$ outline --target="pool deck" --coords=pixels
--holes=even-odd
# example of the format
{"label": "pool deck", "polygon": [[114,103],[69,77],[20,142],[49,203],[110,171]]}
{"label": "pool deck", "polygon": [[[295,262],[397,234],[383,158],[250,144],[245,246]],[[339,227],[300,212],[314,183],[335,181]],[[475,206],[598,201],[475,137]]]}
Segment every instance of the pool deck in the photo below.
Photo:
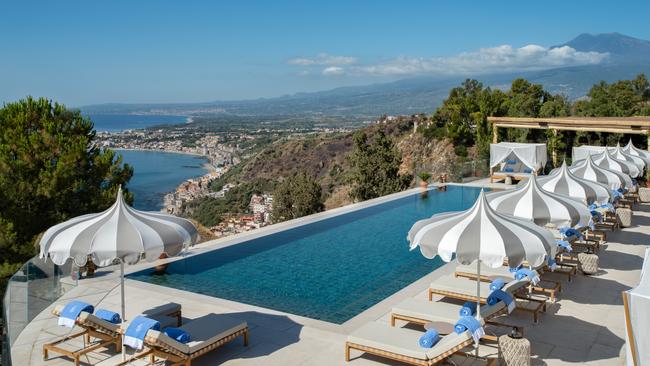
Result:
{"label": "pool deck", "polygon": [[[625,331],[621,292],[637,285],[646,244],[650,242],[650,204],[639,204],[635,206],[634,226],[608,234],[608,242],[599,254],[601,271],[595,276],[578,275],[569,283],[561,277],[563,288],[559,301],[549,306],[537,325],[532,324],[528,316],[513,315],[526,324],[525,336],[531,341],[534,364],[541,365],[588,364],[593,365],[620,365],[624,363],[624,347]],[[455,264],[450,263],[417,281],[352,319],[341,325],[334,324],[235,302],[132,280],[126,280],[127,308],[127,319],[153,306],[168,302],[175,302],[182,305],[183,316],[187,321],[211,313],[226,314],[248,322],[250,330],[250,344],[245,348],[240,338],[196,360],[194,365],[344,365],[344,344],[347,334],[368,321],[387,321],[391,306],[408,297],[426,298],[426,288],[435,277],[452,272]],[[12,348],[13,365],[71,365],[71,359],[52,354],[50,360],[42,361],[42,344],[70,333],[69,329],[57,326],[51,306],[36,317],[20,335]],[[74,297],[115,311],[120,308],[119,278],[114,268],[108,267],[100,270],[95,278],[82,280],[79,285],[64,295],[57,303],[65,303]],[[82,359],[82,364],[113,365],[122,358],[111,349],[92,352]],[[378,365],[398,365],[402,364],[353,352],[351,366]],[[233,240],[221,240],[199,246],[196,253],[232,244]],[[465,365],[481,363],[455,355],[454,363]],[[129,268],[129,272],[137,271],[152,264],[140,264]],[[493,183],[494,188],[508,188]],[[78,344],[68,342],[72,349]],[[480,181],[470,185],[485,185]],[[141,360],[132,365],[144,365]]]}

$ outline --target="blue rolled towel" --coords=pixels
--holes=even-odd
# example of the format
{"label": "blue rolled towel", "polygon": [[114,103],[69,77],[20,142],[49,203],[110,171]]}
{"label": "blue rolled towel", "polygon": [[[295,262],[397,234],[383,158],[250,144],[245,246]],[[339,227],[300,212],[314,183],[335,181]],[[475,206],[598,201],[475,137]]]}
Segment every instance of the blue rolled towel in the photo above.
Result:
{"label": "blue rolled towel", "polygon": [[513,267],[509,267],[508,269],[510,273],[514,273],[518,271],[518,270],[523,267],[520,265],[521,266]]}
{"label": "blue rolled towel", "polygon": [[547,260],[548,266],[552,271],[556,269],[557,264],[556,260],[550,257],[549,256],[548,262]]}
{"label": "blue rolled towel", "polygon": [[469,301],[464,303],[460,310],[459,315],[462,316],[473,316],[476,312],[477,304],[474,302]]}
{"label": "blue rolled towel", "polygon": [[618,199],[623,198],[623,193],[617,190],[613,191],[612,190],[612,195],[615,200]]}
{"label": "blue rolled towel", "polygon": [[59,316],[58,321],[58,325],[65,326],[69,328],[74,327],[76,320],[81,312],[87,312],[92,314],[94,311],[94,307],[88,303],[78,300],[74,300],[66,304],[62,310]]}
{"label": "blue rolled towel", "polygon": [[523,172],[526,173],[532,173],[532,169],[530,168],[524,168]]}
{"label": "blue rolled towel", "polygon": [[511,167],[506,167],[502,170],[505,172],[514,172],[514,169]]}
{"label": "blue rolled towel", "polygon": [[564,240],[559,240],[559,239],[555,241],[559,247],[563,248],[569,252],[573,251],[571,246],[570,243]]}
{"label": "blue rolled towel", "polygon": [[598,205],[594,203],[592,203],[592,204],[588,206],[589,210],[593,211],[597,209],[598,207]]}
{"label": "blue rolled towel", "polygon": [[513,299],[511,295],[501,290],[493,290],[489,295],[487,299],[487,304],[490,305],[494,305],[498,303],[499,301],[503,301],[508,307],[512,302],[513,304]]}
{"label": "blue rolled towel", "polygon": [[539,281],[539,278],[535,272],[530,269],[524,268],[522,268],[515,272],[514,276],[516,280],[523,280],[524,278],[528,278],[535,286]]}
{"label": "blue rolled towel", "polygon": [[166,327],[163,333],[171,338],[172,338],[181,343],[187,343],[191,340],[190,338],[190,334],[188,333],[184,330],[180,328],[170,327]]}
{"label": "blue rolled towel", "polygon": [[438,332],[434,329],[429,329],[420,337],[418,342],[420,347],[425,348],[431,348],[439,341],[440,337]]}
{"label": "blue rolled towel", "polygon": [[114,324],[118,324],[121,323],[121,318],[119,314],[115,312],[104,309],[98,309],[94,316],[96,316],[101,319],[109,322]]}
{"label": "blue rolled towel", "polygon": [[564,236],[568,238],[575,236],[576,237],[582,239],[583,237],[582,233],[580,231],[570,227],[561,227],[560,229],[559,227],[559,232]]}
{"label": "blue rolled towel", "polygon": [[591,211],[591,213],[592,217],[596,218],[597,223],[598,222],[602,222],[603,217],[601,213],[597,211]]}
{"label": "blue rolled towel", "polygon": [[138,316],[132,320],[127,329],[124,335],[123,344],[132,348],[139,350],[143,349],[144,338],[149,330],[160,330],[160,324],[158,321],[142,316]]}
{"label": "blue rolled towel", "polygon": [[499,277],[491,282],[489,286],[490,290],[495,290],[503,288],[504,284],[505,286],[505,281]]}

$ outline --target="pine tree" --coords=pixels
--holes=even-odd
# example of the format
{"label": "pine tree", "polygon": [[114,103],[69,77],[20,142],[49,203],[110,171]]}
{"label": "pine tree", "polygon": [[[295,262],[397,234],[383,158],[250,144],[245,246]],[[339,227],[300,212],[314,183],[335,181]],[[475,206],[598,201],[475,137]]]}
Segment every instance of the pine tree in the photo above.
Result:
{"label": "pine tree", "polygon": [[272,216],[274,222],[279,222],[297,218],[322,211],[324,207],[322,200],[322,189],[316,180],[304,172],[299,172],[287,178],[278,185],[273,194],[273,207]]}

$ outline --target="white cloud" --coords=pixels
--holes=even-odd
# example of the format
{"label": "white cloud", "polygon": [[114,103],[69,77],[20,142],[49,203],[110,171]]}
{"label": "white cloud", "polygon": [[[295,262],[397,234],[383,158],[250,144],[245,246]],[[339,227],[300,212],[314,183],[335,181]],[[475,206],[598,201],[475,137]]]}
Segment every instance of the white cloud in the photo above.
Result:
{"label": "white cloud", "polygon": [[341,67],[335,66],[331,66],[322,70],[322,75],[331,76],[343,75],[345,72],[345,70]]}
{"label": "white cloud", "polygon": [[353,64],[357,62],[357,58],[349,56],[342,56],[330,55],[326,53],[319,53],[316,57],[310,58],[302,57],[290,59],[288,62],[290,65],[305,66],[319,65],[324,66],[329,66],[346,65]]}
{"label": "white cloud", "polygon": [[568,46],[550,49],[537,45],[529,45],[519,48],[515,48],[509,45],[503,45],[490,48],[483,48],[477,51],[461,53],[455,56],[426,58],[401,57],[381,63],[357,66],[352,71],[356,74],[387,75],[403,75],[432,74],[443,75],[466,74],[477,74],[491,72],[529,71],[556,67],[597,64],[608,58],[608,53],[588,52],[580,52]]}

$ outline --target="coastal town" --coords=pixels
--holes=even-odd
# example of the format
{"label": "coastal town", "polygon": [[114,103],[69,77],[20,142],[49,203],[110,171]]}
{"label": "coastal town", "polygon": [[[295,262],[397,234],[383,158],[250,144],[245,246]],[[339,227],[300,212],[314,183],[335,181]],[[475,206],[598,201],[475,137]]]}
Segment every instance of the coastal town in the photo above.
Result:
{"label": "coastal town", "polygon": [[[197,136],[185,130],[171,130],[167,129],[151,130],[142,130],[138,129],[115,132],[98,132],[99,146],[114,149],[159,151],[189,154],[205,157],[208,161],[205,165],[209,172],[203,176],[190,178],[181,183],[174,191],[166,194],[164,198],[164,206],[161,211],[166,213],[178,215],[182,214],[184,205],[197,199],[206,197],[219,198],[224,198],[227,192],[236,185],[228,183],[215,192],[212,188],[212,183],[235,166],[241,162],[243,151],[237,141],[252,140],[252,136],[248,134],[228,135],[228,142],[224,141],[224,134],[206,133]],[[214,237],[221,237],[236,234],[265,226],[271,223],[271,215],[273,199],[272,194],[264,193],[251,196],[248,213],[242,214],[228,214],[217,225],[207,228]]]}

